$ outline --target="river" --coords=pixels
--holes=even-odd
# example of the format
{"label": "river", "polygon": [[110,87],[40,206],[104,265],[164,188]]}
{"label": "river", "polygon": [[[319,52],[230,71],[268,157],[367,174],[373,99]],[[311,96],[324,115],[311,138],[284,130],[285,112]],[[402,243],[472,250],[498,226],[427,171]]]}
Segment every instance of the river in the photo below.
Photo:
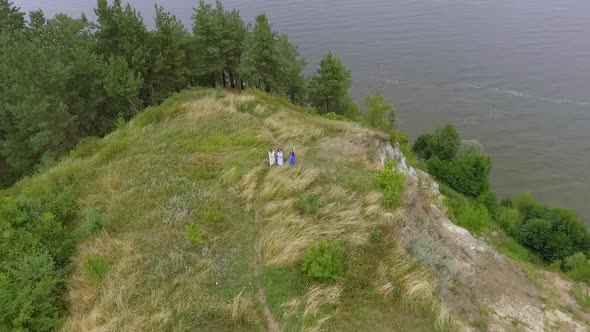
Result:
{"label": "river", "polygon": [[[322,56],[330,50],[342,58],[353,74],[351,96],[360,103],[380,79],[385,82],[384,91],[388,100],[395,104],[399,127],[409,132],[413,138],[446,123],[454,124],[464,138],[473,138],[481,142],[493,160],[492,186],[500,196],[528,191],[544,202],[576,210],[586,221],[590,222],[590,57],[590,3],[586,0],[334,0],[313,1],[293,0],[227,0],[224,7],[239,9],[246,20],[252,22],[257,13],[266,12],[275,29],[286,34],[297,44],[309,64],[308,71],[313,72]],[[61,11],[77,17],[83,11],[92,19],[95,0],[12,0],[25,11],[41,7],[49,16]],[[199,4],[196,0],[167,0],[161,2],[190,28],[192,9]],[[148,26],[153,26],[153,1],[131,0],[131,4],[141,12]]]}

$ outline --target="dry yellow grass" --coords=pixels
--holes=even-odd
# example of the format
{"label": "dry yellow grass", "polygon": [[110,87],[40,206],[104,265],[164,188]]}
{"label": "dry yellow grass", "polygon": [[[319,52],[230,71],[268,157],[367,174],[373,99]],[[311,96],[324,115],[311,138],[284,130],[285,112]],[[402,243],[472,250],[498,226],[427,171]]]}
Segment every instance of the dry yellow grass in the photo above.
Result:
{"label": "dry yellow grass", "polygon": [[234,297],[232,301],[228,304],[227,308],[229,312],[232,319],[242,325],[246,325],[256,321],[257,319],[256,307],[254,302],[252,298],[246,295],[242,289],[239,294]]}
{"label": "dry yellow grass", "polygon": [[[397,216],[382,206],[382,194],[367,189],[362,192],[339,178],[339,171],[318,156],[328,152],[338,155],[330,158],[353,169],[365,166],[364,142],[374,138],[376,134],[355,124],[306,115],[282,107],[259,105],[244,110],[255,98],[247,95],[227,94],[221,99],[214,90],[201,99],[179,102],[177,116],[139,128],[132,123],[123,131],[111,135],[104,142],[118,141],[118,135],[126,139],[133,151],[120,154],[96,168],[96,178],[83,186],[82,205],[103,210],[113,219],[113,235],[102,234],[80,247],[75,257],[72,277],[68,283],[69,316],[63,326],[63,331],[148,331],[248,329],[257,330],[267,321],[251,294],[241,288],[248,284],[262,282],[263,266],[297,269],[309,245],[321,239],[340,241],[349,249],[370,245],[373,230],[392,225]],[[437,316],[437,324],[444,328],[452,319],[446,307],[436,298],[436,281],[413,260],[397,250],[379,269],[375,288],[387,298],[400,293],[408,302],[429,305]],[[316,331],[327,329],[344,305],[355,301],[347,298],[345,280],[331,285],[305,284],[307,288],[280,299],[283,323],[290,319],[301,319],[301,330]],[[261,143],[244,152],[243,146],[231,146],[226,150],[192,150],[196,128],[221,115],[237,131],[251,131],[250,135],[269,145],[296,149],[298,161],[297,167],[269,168]],[[83,264],[92,254],[107,257],[113,267],[99,284],[84,272]],[[218,179],[194,180],[192,176],[204,151],[222,168]],[[207,244],[195,247],[183,238],[186,223],[207,227]],[[224,221],[210,226],[201,213],[214,201],[225,215]],[[311,215],[298,206],[298,198],[317,197],[322,201]],[[103,152],[67,166],[77,171],[87,168],[105,156]],[[269,306],[278,298],[269,291]],[[193,325],[196,320],[201,324],[219,324],[213,327]],[[339,135],[350,136],[343,140],[333,139]]]}

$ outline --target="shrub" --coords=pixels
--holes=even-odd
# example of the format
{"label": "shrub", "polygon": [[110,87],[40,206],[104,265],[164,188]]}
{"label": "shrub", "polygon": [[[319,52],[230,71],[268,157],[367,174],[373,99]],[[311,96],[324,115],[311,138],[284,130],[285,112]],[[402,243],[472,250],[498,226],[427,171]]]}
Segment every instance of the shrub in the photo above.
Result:
{"label": "shrub", "polygon": [[575,285],[575,286],[571,288],[570,293],[577,303],[584,308],[590,308],[590,294],[587,288],[586,288],[581,285]]}
{"label": "shrub", "polygon": [[522,217],[517,209],[512,208],[500,207],[498,211],[499,211],[497,215],[496,221],[498,225],[506,231],[511,232],[513,227],[521,223],[522,221]]}
{"label": "shrub", "polygon": [[401,173],[393,169],[392,163],[387,163],[385,167],[377,173],[376,180],[378,187],[382,190],[384,195],[383,200],[384,205],[389,208],[396,208],[402,203],[405,186],[405,176]]}
{"label": "shrub", "polygon": [[428,133],[418,137],[412,147],[412,151],[413,151],[415,155],[424,160],[427,160],[434,156],[435,156],[438,144],[436,136],[432,134]]}
{"label": "shrub", "polygon": [[590,262],[587,258],[585,254],[581,253],[577,253],[571,256],[570,256],[565,259],[565,266],[567,275],[573,279],[577,281],[590,282]]}
{"label": "shrub", "polygon": [[190,224],[192,225],[187,225],[185,232],[185,238],[190,242],[196,245],[200,245],[205,243],[203,231],[196,225],[194,224]]}
{"label": "shrub", "polygon": [[491,217],[495,218],[498,214],[498,208],[499,208],[495,192],[487,191],[477,196],[477,201],[484,206],[485,206],[489,213]]}
{"label": "shrub", "polygon": [[449,161],[453,159],[456,155],[458,150],[461,143],[461,139],[458,133],[454,127],[450,123],[444,127],[437,130],[435,134],[437,138],[436,140],[437,144],[436,156],[443,160]]}
{"label": "shrub", "polygon": [[328,112],[330,113],[322,114],[322,117],[332,120],[342,121],[346,121],[347,119],[345,116],[337,114],[334,112]]}
{"label": "shrub", "polygon": [[530,194],[524,194],[513,199],[514,204],[522,217],[522,223],[514,228],[514,234],[518,242],[531,249],[545,261],[550,262],[557,259],[563,259],[577,252],[587,253],[590,248],[590,236],[585,225],[573,211],[565,209],[551,208],[547,206],[537,203]]}
{"label": "shrub", "polygon": [[489,176],[491,172],[491,162],[489,157],[481,155],[474,155],[472,154],[459,157],[449,162],[444,162],[436,157],[429,159],[427,163],[428,171],[438,179],[445,182],[458,192],[470,197],[476,197],[489,190]]}
{"label": "shrub", "polygon": [[84,266],[85,270],[95,282],[101,282],[110,270],[111,266],[110,264],[103,256],[91,256],[87,257]]}
{"label": "shrub", "polygon": [[48,254],[40,252],[20,255],[18,260],[10,261],[0,264],[0,313],[0,331],[51,331],[60,323],[60,312],[59,293],[63,280],[63,274],[54,264],[52,259]]}
{"label": "shrub", "polygon": [[420,136],[415,142],[412,149],[417,156],[425,160],[436,157],[444,161],[449,161],[455,158],[461,144],[461,140],[459,135],[456,130],[452,125],[448,124],[447,126],[437,129],[434,134],[428,133]]}
{"label": "shrub", "polygon": [[457,152],[457,156],[461,156],[469,154],[484,154],[484,149],[482,144],[476,140],[472,139],[470,140],[462,140],[458,150]]}
{"label": "shrub", "polygon": [[80,223],[75,232],[76,237],[81,241],[86,239],[100,231],[107,228],[110,224],[110,220],[108,215],[98,209],[90,208],[85,211],[82,219]]}
{"label": "shrub", "polygon": [[344,251],[339,245],[325,240],[321,240],[309,248],[305,254],[303,264],[303,270],[309,278],[316,279],[323,281],[337,281],[341,279],[344,273]]}
{"label": "shrub", "polygon": [[537,254],[546,262],[551,262],[557,259],[561,259],[573,253],[573,244],[566,234],[559,232],[554,232],[551,221],[544,219],[534,219],[525,222],[515,227],[514,233],[517,241]]}
{"label": "shrub", "polygon": [[461,226],[471,231],[478,233],[491,225],[491,219],[486,208],[482,205],[476,202],[470,202],[467,204],[462,204],[456,212],[456,222]]}
{"label": "shrub", "polygon": [[359,107],[357,103],[351,101],[347,105],[343,115],[347,118],[353,121],[361,123],[364,121],[364,116]]}
{"label": "shrub", "polygon": [[224,217],[223,213],[220,207],[216,205],[209,205],[205,210],[205,216],[208,221],[214,223],[218,223],[223,221]]}

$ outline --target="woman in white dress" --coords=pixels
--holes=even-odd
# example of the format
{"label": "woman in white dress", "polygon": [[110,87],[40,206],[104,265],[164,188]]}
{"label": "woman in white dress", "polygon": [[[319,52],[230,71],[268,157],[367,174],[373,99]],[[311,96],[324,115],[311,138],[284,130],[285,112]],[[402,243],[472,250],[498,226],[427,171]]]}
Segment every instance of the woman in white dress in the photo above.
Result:
{"label": "woman in white dress", "polygon": [[277,165],[279,166],[283,166],[283,154],[282,149],[279,148],[277,151]]}
{"label": "woman in white dress", "polygon": [[271,149],[268,151],[269,163],[271,167],[274,166],[275,162],[275,154],[274,149]]}

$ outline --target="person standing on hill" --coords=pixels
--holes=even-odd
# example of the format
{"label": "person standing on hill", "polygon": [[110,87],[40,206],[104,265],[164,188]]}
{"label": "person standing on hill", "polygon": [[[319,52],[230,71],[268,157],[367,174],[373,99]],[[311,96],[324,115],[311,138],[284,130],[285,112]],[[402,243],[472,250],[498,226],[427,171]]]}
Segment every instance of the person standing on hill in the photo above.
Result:
{"label": "person standing on hill", "polygon": [[293,150],[291,150],[289,154],[289,163],[292,168],[295,164],[296,160],[296,156]]}
{"label": "person standing on hill", "polygon": [[271,167],[274,166],[275,162],[275,153],[274,149],[269,149],[268,153],[269,163]]}
{"label": "person standing on hill", "polygon": [[277,151],[277,165],[279,166],[283,166],[283,154],[282,149],[279,148]]}

